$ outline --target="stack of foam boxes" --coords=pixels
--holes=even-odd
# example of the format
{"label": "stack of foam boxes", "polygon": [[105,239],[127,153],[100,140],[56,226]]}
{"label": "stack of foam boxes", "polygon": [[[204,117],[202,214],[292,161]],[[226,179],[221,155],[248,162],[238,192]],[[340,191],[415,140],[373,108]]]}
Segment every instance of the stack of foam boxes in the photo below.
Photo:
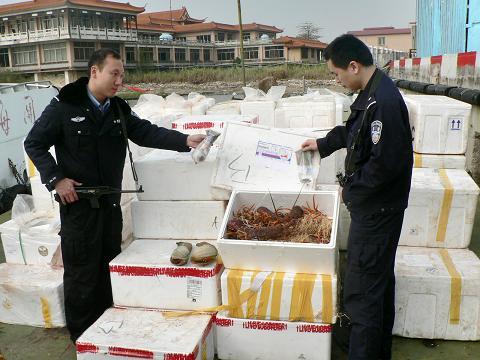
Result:
{"label": "stack of foam boxes", "polygon": [[[214,321],[213,312],[205,314],[204,310],[214,311],[221,304],[220,281],[223,265],[217,261],[204,267],[189,262],[183,266],[171,265],[170,257],[179,242],[189,242],[195,247],[198,242],[206,241],[216,246],[216,240],[224,214],[228,192],[212,192],[210,186],[217,150],[214,146],[204,162],[195,165],[190,154],[155,149],[134,162],[140,181],[145,191],[132,204],[133,231],[135,239],[132,244],[110,263],[110,271],[114,304],[114,308],[108,310],[77,340],[77,355],[79,359],[113,357],[134,358],[146,356],[170,359],[214,359]],[[198,118],[174,122],[173,127],[188,133],[191,129],[198,133],[209,123],[215,128],[222,129],[223,125],[215,124],[215,118]]]}
{"label": "stack of foam boxes", "polygon": [[[336,267],[337,255],[336,240],[339,199],[338,190],[317,191],[305,188],[301,190],[295,152],[310,135],[311,129],[277,129],[251,124],[227,123],[211,182],[212,186],[232,192],[219,235],[218,244],[221,257],[226,268],[222,275],[222,310],[216,316],[217,349],[219,359],[288,359],[292,358],[329,359],[331,346],[331,324],[335,321],[337,289]],[[334,220],[329,244],[305,244],[285,242],[228,239],[225,233],[227,224],[241,207],[291,208],[295,202],[301,206],[315,206]],[[317,165],[312,174],[318,173],[318,153],[311,163]]]}
{"label": "stack of foam boxes", "polygon": [[396,317],[393,332],[397,335],[416,338],[459,340],[480,340],[480,261],[474,253],[467,249],[470,244],[479,192],[479,188],[464,169],[471,105],[442,96],[408,95],[404,97],[409,110],[415,158],[409,204],[406,211],[395,263],[396,283]]}
{"label": "stack of foam boxes", "polygon": [[[298,191],[270,191],[272,192],[238,190],[233,192],[224,219],[218,242],[220,253],[226,268],[222,276],[222,305],[226,309],[216,315],[216,324],[218,357],[223,360],[244,359],[330,359],[331,349],[331,328],[336,319],[337,286],[336,267],[337,258],[336,235],[339,196],[337,191],[306,191],[301,193],[297,200]],[[246,206],[265,206],[271,208],[273,202],[277,208],[290,208],[296,199],[298,205],[311,207],[314,202],[319,209],[333,219],[331,236],[328,244],[308,244],[268,241],[230,239],[225,236],[227,224],[232,218],[235,212]]]}
{"label": "stack of foam boxes", "polygon": [[29,160],[26,160],[28,174],[32,183],[33,197],[26,195],[21,195],[15,199],[12,219],[0,225],[0,231],[6,262],[0,265],[0,322],[49,328],[65,326],[65,321],[63,297],[63,270],[61,266],[51,266],[56,264],[61,265],[58,207],[54,205],[53,199],[41,183],[34,167]]}

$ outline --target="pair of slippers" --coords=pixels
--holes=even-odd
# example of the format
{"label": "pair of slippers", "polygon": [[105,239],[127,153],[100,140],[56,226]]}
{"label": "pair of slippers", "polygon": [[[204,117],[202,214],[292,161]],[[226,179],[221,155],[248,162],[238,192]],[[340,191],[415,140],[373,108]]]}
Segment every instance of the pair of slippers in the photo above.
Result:
{"label": "pair of slippers", "polygon": [[192,244],[187,242],[177,242],[177,246],[172,253],[170,259],[171,263],[178,266],[183,266],[189,261],[189,257],[192,263],[200,265],[207,265],[211,263],[217,259],[218,252],[215,246],[207,242],[200,242],[193,248]]}

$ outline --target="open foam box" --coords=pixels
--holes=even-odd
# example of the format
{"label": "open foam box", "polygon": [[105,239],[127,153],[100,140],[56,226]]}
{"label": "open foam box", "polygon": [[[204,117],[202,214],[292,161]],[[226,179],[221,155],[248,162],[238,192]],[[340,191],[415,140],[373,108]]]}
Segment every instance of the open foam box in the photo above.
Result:
{"label": "open foam box", "polygon": [[[336,272],[337,254],[336,240],[337,234],[339,207],[339,191],[307,191],[303,192],[283,191],[274,191],[270,192],[235,190],[232,194],[221,226],[217,243],[225,267],[229,269],[259,270],[268,271],[335,275]],[[329,244],[305,243],[297,243],[282,241],[269,241],[229,239],[225,238],[228,222],[238,210],[245,206],[273,208],[272,201],[276,208],[292,208],[294,204],[307,207],[314,207],[332,219],[332,227]]]}

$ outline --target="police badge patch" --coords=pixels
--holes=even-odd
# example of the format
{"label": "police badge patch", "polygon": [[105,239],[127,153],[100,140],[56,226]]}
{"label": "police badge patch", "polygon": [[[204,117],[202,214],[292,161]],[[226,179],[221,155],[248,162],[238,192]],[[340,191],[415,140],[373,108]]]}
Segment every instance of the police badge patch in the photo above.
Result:
{"label": "police badge patch", "polygon": [[378,120],[376,120],[372,122],[371,127],[371,136],[373,144],[375,145],[380,141],[382,129],[382,122]]}

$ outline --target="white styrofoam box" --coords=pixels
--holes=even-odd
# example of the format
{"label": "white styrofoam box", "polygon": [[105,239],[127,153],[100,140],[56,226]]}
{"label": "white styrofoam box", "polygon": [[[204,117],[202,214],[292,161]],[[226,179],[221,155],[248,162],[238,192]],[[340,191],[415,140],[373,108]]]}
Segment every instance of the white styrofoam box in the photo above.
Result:
{"label": "white styrofoam box", "polygon": [[213,307],[220,305],[220,277],[223,266],[215,262],[206,266],[201,266],[189,263],[183,266],[171,265],[170,258],[178,240],[141,240],[137,239],[123,252],[110,262],[110,274],[112,285],[113,299],[115,306],[136,307],[158,309],[187,310],[194,310]]}
{"label": "white styrofoam box", "polygon": [[45,186],[42,182],[39,175],[34,176],[30,178],[31,189],[33,198],[34,205],[36,210],[45,211],[55,210],[59,214],[59,204],[54,198],[54,192],[49,192]]}
{"label": "white styrofoam box", "polygon": [[[124,167],[123,172],[122,189],[125,190],[134,190],[136,189],[136,185],[133,177],[133,173],[131,167],[128,155],[127,153],[127,156]],[[135,193],[122,193],[121,196],[121,202],[120,200],[121,205],[123,205],[137,198],[137,194]]]}
{"label": "white styrofoam box", "polygon": [[58,235],[60,224],[59,219],[55,217],[43,217],[36,219],[26,226],[19,226],[16,221],[10,220],[0,225],[0,231],[5,257],[7,263],[18,264],[45,265],[50,263],[55,252],[60,245],[60,236]]}
{"label": "white styrofoam box", "polygon": [[[234,121],[237,122],[242,122],[256,124],[258,123],[258,116],[252,115],[242,115],[232,114],[228,115],[215,114],[211,115],[196,115],[184,116],[173,122],[172,123],[172,129],[179,131],[186,134],[196,134],[200,133],[205,134],[207,129],[211,129],[219,132],[223,132],[226,123]],[[219,143],[218,139],[214,144]]]}
{"label": "white styrofoam box", "polygon": [[[221,276],[222,304],[231,306],[240,305],[240,307],[230,309],[226,312],[229,317],[266,320],[297,321],[331,324],[336,322],[337,286],[337,275],[320,275],[312,274],[271,272],[265,271],[258,272],[226,269]],[[242,296],[248,290],[252,291],[251,295],[241,300]],[[298,303],[302,298],[302,304]],[[278,308],[273,304],[279,304]]]}
{"label": "white styrofoam box", "polygon": [[276,102],[272,100],[252,100],[254,101],[247,100],[243,100],[240,105],[241,115],[254,115],[258,116],[258,124],[269,127],[275,127],[275,112]]}
{"label": "white styrofoam box", "polygon": [[404,98],[409,111],[410,123],[412,130],[414,151],[419,153],[440,154],[465,154],[467,145],[468,132],[470,121],[471,105],[445,96],[429,95],[406,95]]}
{"label": "white styrofoam box", "polygon": [[255,359],[269,360],[288,359],[331,360],[331,336],[332,326],[328,324],[322,324],[299,322],[252,320],[226,317],[224,313],[218,313],[215,319],[217,342],[217,350],[218,358],[224,360]]}
{"label": "white styrofoam box", "polygon": [[211,315],[207,314],[173,317],[166,317],[164,312],[133,309],[110,308],[88,329],[80,337],[76,342],[77,360],[103,359],[121,360],[144,358],[142,359],[201,360],[213,360],[214,356],[213,339],[213,319]]}
{"label": "white styrofoam box", "polygon": [[465,169],[466,165],[466,155],[448,155],[424,154],[414,153],[414,168],[424,168],[447,169]]}
{"label": "white styrofoam box", "polygon": [[132,201],[133,236],[137,238],[191,239],[217,239],[220,224],[225,212],[225,201]]}
{"label": "white styrofoam box", "polygon": [[214,170],[217,153],[217,148],[212,147],[205,161],[195,164],[190,153],[181,153],[173,151],[163,150],[155,150],[136,161],[135,165],[139,180],[143,187],[144,192],[138,194],[138,199],[143,201],[150,200],[190,200],[194,201],[213,200],[228,200],[230,193],[221,189],[211,187],[211,180]]}
{"label": "white styrofoam box", "polygon": [[342,201],[339,208],[339,216],[337,236],[337,242],[339,250],[347,250],[348,246],[348,238],[350,227],[351,220],[349,212],[345,204]]}
{"label": "white styrofoam box", "polygon": [[277,104],[275,111],[274,127],[281,128],[333,128],[336,124],[336,105],[334,96],[329,95],[317,96],[319,97],[311,98],[306,96],[301,99],[296,101],[290,100],[291,98],[280,99]]}
{"label": "white styrofoam box", "polygon": [[48,328],[65,326],[63,283],[63,269],[42,265],[26,265],[2,263],[0,266],[0,304],[0,322],[11,324],[17,324]]}
{"label": "white styrofoam box", "polygon": [[408,206],[406,210],[399,245],[456,248],[467,248],[470,243],[478,197],[480,189],[465,170],[455,169],[436,169],[414,168]]}
{"label": "white styrofoam box", "polygon": [[130,201],[121,205],[122,216],[123,220],[122,233],[122,243],[128,243],[132,238],[133,240],[133,231],[132,216],[131,205],[133,201],[133,200]]}
{"label": "white styrofoam box", "polygon": [[480,261],[474,253],[466,249],[437,249],[418,247],[408,247],[400,246],[397,250],[395,265],[396,286],[395,303],[396,313],[393,334],[401,336],[417,338],[456,340],[480,340]]}
{"label": "white styrofoam box", "polygon": [[[264,192],[258,191],[233,191],[219,232],[218,247],[225,267],[229,269],[237,269],[267,271],[334,275],[336,273],[337,255],[336,241],[337,235],[339,204],[339,191],[304,191],[300,193],[281,191]],[[332,229],[329,244],[301,243],[274,241],[242,240],[225,238],[228,222],[238,210],[245,206],[273,208],[272,200],[276,209],[283,208],[292,208],[294,204],[313,208],[314,203],[317,209],[332,219]]]}
{"label": "white styrofoam box", "polygon": [[[320,166],[318,176],[316,182],[317,185],[324,184],[338,184],[337,175],[339,172],[344,173],[344,167],[347,150],[345,148],[336,151],[329,156],[321,159],[320,162]],[[318,139],[319,138],[324,138],[330,130],[308,129],[294,128],[286,129],[280,128],[282,129],[274,129],[277,131],[301,135],[310,138]]]}
{"label": "white styrofoam box", "polygon": [[[227,123],[223,138],[217,158],[211,184],[216,187],[228,190],[236,189],[269,190],[291,190],[296,191],[309,188],[307,186],[303,186],[299,178],[299,169],[295,152],[301,148],[301,144],[310,137],[286,132],[275,131],[270,128],[255,125],[239,123]],[[320,162],[319,152],[315,152],[312,162],[313,166],[312,176],[315,183],[318,176],[318,170]]]}
{"label": "white styrofoam box", "polygon": [[227,101],[219,103],[218,103],[209,108],[206,113],[207,115],[218,114],[240,114],[240,105],[242,101],[238,100],[229,100],[231,101]]}

